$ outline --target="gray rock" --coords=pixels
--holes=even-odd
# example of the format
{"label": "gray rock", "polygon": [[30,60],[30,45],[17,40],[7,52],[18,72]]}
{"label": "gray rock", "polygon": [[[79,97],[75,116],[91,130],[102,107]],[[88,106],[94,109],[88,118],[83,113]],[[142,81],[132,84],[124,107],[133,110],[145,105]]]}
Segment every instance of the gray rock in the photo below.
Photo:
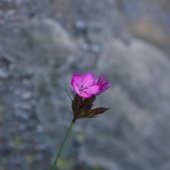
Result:
{"label": "gray rock", "polygon": [[170,117],[169,110],[170,94],[169,90],[170,84],[170,63],[166,55],[152,46],[140,41],[135,41],[128,45],[125,44],[118,40],[106,43],[104,48],[104,52],[97,65],[98,72],[106,75],[111,82],[111,89],[106,94],[99,96],[99,104],[110,107],[110,111],[104,115],[86,125],[85,131],[86,133],[84,142],[81,149],[80,158],[94,166],[94,165],[98,164],[110,170],[117,169],[123,170],[124,169],[131,170],[135,169],[144,170],[160,170],[169,161],[164,159],[170,155],[169,149],[170,135],[169,125]]}
{"label": "gray rock", "polygon": [[[14,31],[9,32],[3,28],[1,28],[5,33],[1,36],[2,44],[2,50],[4,54],[4,58],[8,58],[10,62],[9,66],[3,61],[0,62],[1,66],[0,71],[3,70],[8,71],[10,76],[4,76],[1,74],[2,81],[0,81],[0,106],[3,106],[3,110],[0,114],[0,126],[4,129],[3,134],[8,138],[1,143],[2,147],[1,153],[6,152],[2,149],[8,142],[12,145],[8,146],[10,154],[4,157],[4,154],[0,154],[2,162],[6,162],[4,165],[10,169],[16,170],[19,166],[22,169],[48,169],[63,138],[68,123],[72,116],[66,101],[66,91],[68,78],[70,75],[66,72],[70,71],[72,63],[75,63],[75,60],[79,58],[75,44],[67,32],[62,28],[60,24],[53,20],[46,18],[34,18],[20,23],[16,28],[14,24]],[[19,155],[23,152],[22,157],[13,158],[16,151]],[[44,165],[38,163],[44,161]],[[6,157],[10,158],[8,162]],[[13,38],[11,39],[11,33]],[[65,153],[67,154],[70,150]]]}
{"label": "gray rock", "polygon": [[58,69],[59,67],[64,65],[65,62],[66,64],[66,59],[72,56],[73,54],[74,48],[74,44],[70,37],[67,34],[59,24],[53,20],[40,18],[35,18],[31,20],[27,20],[19,25],[16,29],[18,30],[13,33],[13,38],[11,41],[10,37],[6,37],[12,35],[8,34],[4,37],[2,37],[3,45],[5,51],[11,56],[14,56],[10,59],[12,60],[16,63],[21,70],[21,68],[30,67],[27,69],[32,69],[43,66],[44,67],[54,67]]}

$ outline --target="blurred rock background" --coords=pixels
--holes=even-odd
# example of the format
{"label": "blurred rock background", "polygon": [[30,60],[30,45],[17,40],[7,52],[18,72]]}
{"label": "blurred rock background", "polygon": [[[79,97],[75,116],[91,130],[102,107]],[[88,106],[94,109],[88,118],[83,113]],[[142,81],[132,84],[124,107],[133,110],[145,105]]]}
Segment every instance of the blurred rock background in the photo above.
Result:
{"label": "blurred rock background", "polygon": [[111,90],[99,97],[97,103],[112,108],[106,114],[94,119],[78,121],[70,140],[59,163],[59,170],[170,170],[170,71],[170,0],[164,0],[39,0],[0,0],[0,170],[47,170],[52,162],[72,117],[69,100],[66,90],[73,95],[70,86],[70,79],[73,73],[78,72],[82,73],[92,71],[97,75],[104,74],[111,82]]}

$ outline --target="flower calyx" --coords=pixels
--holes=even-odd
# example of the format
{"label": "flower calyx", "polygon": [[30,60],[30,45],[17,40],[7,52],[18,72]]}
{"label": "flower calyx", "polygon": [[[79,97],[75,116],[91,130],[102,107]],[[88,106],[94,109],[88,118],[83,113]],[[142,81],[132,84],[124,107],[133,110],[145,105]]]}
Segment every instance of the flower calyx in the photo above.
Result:
{"label": "flower calyx", "polygon": [[92,98],[87,98],[85,99],[80,96],[76,94],[72,102],[72,108],[74,116],[73,121],[74,123],[77,119],[84,118],[93,118],[100,114],[101,114],[108,110],[109,108],[102,107],[92,108],[95,100],[96,98],[96,96],[90,97]]}

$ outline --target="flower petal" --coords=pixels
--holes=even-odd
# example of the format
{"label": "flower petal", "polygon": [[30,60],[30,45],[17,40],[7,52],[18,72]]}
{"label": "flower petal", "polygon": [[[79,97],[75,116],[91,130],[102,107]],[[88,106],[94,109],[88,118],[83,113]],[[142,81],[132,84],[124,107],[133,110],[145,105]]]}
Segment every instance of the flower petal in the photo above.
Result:
{"label": "flower petal", "polygon": [[101,92],[103,92],[110,88],[109,82],[106,82],[101,88]]}
{"label": "flower petal", "polygon": [[80,93],[78,86],[76,82],[77,81],[73,81],[73,82],[72,86],[74,91],[78,94]]}
{"label": "flower petal", "polygon": [[95,95],[99,93],[100,93],[100,86],[98,85],[93,85],[84,90],[86,92],[84,93],[91,94]]}
{"label": "flower petal", "polygon": [[97,83],[98,84],[100,85],[104,83],[102,82],[106,82],[104,81],[106,80],[104,75],[100,75],[99,79]]}
{"label": "flower petal", "polygon": [[78,86],[81,82],[81,75],[79,74],[75,74],[72,76],[71,83],[73,85],[74,81]]}
{"label": "flower petal", "polygon": [[79,94],[78,95],[84,98],[90,98],[95,95],[91,94],[88,94],[84,92],[83,92]]}
{"label": "flower petal", "polygon": [[87,87],[88,87],[94,84],[95,84],[95,76],[91,73],[85,73],[87,74],[83,74],[81,80],[81,85],[84,87],[82,88]]}
{"label": "flower petal", "polygon": [[108,79],[107,81],[103,75],[102,74],[99,78],[98,82],[97,83],[100,87],[100,93],[104,92],[105,91],[109,88],[110,88],[110,85]]}

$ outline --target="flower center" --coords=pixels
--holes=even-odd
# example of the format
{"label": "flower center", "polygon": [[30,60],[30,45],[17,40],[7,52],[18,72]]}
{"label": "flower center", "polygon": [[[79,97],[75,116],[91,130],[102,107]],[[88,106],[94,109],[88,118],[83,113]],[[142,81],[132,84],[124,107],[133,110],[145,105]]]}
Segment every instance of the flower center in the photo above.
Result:
{"label": "flower center", "polygon": [[80,85],[79,84],[79,89],[80,93],[86,93],[86,89],[88,89],[88,87],[86,87],[84,83]]}

